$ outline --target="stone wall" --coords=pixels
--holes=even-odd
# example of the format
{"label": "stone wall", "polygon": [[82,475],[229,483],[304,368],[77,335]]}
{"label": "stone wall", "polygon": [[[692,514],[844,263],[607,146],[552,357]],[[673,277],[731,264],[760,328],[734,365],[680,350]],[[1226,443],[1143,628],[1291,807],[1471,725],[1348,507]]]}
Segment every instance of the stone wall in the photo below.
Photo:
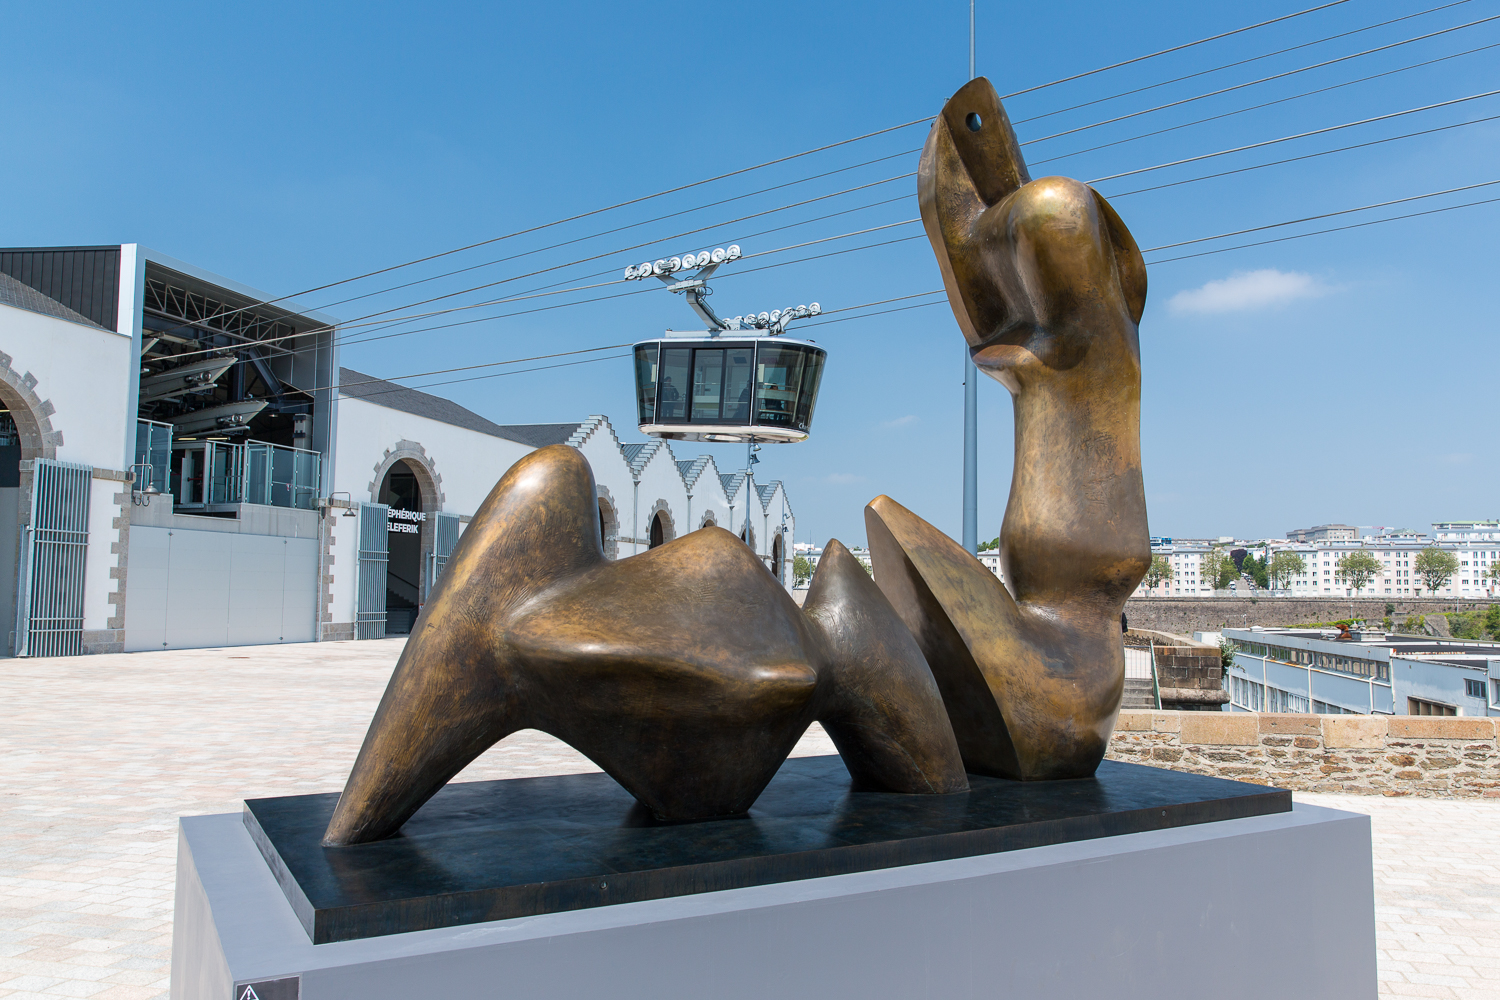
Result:
{"label": "stone wall", "polygon": [[1443,611],[1485,609],[1500,602],[1488,600],[1397,600],[1389,598],[1313,599],[1282,597],[1246,598],[1206,598],[1198,599],[1155,597],[1130,599],[1125,610],[1130,628],[1151,629],[1190,635],[1195,631],[1217,631],[1224,627],[1241,628],[1257,625],[1271,627],[1359,618],[1378,623],[1384,617],[1386,603],[1394,604],[1393,621],[1398,625],[1410,614],[1427,614]]}
{"label": "stone wall", "polygon": [[1500,752],[1497,748],[1496,719],[1471,717],[1324,715],[1136,711],[1122,710],[1107,754],[1109,758],[1295,790],[1428,797],[1500,797]]}

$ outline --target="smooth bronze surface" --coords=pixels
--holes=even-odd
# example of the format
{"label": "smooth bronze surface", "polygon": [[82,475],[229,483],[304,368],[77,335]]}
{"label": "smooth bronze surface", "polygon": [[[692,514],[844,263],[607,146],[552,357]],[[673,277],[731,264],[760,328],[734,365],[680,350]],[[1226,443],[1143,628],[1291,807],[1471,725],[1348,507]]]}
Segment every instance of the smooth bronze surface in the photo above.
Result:
{"label": "smooth bronze surface", "polygon": [[952,793],[968,789],[963,761],[945,713],[940,692],[916,642],[865,569],[841,543],[832,539],[824,548],[802,610],[826,639],[827,657],[817,718],[836,746],[858,789],[914,793]]}
{"label": "smooth bronze surface", "polygon": [[1081,182],[1054,177],[1031,180],[1004,109],[990,82],[980,77],[956,92],[932,127],[918,170],[921,216],[942,270],[948,297],[976,364],[1012,392],[1015,412],[1015,468],[999,550],[1009,590],[959,545],[887,497],[878,497],[865,511],[876,580],[917,640],[938,683],[966,765],[978,773],[1028,780],[1092,775],[1102,757],[1119,708],[1124,668],[1119,623],[1125,600],[1144,576],[1150,555],[1139,445],[1140,362],[1137,326],[1145,304],[1145,265],[1129,231],[1102,197]]}
{"label": "smooth bronze surface", "polygon": [[[909,791],[950,791],[965,785],[955,748],[944,757],[945,725],[935,687],[913,644],[901,645],[898,621],[875,587],[840,589],[837,559],[826,575],[820,619],[808,619],[742,541],[720,528],[706,528],[626,560],[607,561],[601,549],[595,483],[585,458],[574,448],[553,445],[524,457],[502,477],[462,536],[395,669],[325,836],[327,845],[362,843],[390,835],[455,774],[495,742],[520,729],[543,729],[582,751],[662,820],[694,820],[745,813],[824,705],[853,755],[850,772],[870,786]],[[877,629],[860,648],[870,659],[862,670],[829,647],[851,620],[869,620]],[[891,676],[891,692],[881,692],[881,671]]]}

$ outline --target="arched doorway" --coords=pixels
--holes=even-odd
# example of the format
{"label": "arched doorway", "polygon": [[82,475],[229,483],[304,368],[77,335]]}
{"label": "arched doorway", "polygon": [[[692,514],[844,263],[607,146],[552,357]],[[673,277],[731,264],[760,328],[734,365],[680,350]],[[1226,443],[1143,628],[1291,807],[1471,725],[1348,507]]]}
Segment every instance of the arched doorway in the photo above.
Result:
{"label": "arched doorway", "polygon": [[386,635],[408,635],[414,625],[421,601],[422,579],[422,544],[425,516],[420,486],[416,473],[406,460],[392,463],[381,484],[378,501],[389,507],[387,528],[388,556],[386,567]]}
{"label": "arched doorway", "polygon": [[667,529],[664,512],[659,511],[652,519],[649,532],[649,543],[648,548],[655,548],[665,543],[668,539]]}
{"label": "arched doorway", "polygon": [[784,584],[784,560],[783,533],[778,531],[773,540],[771,570],[778,583]]}
{"label": "arched doorway", "polygon": [[612,504],[605,496],[599,496],[597,501],[599,514],[599,525],[601,546],[607,559],[615,559],[617,555],[618,529],[618,520]]}
{"label": "arched doorway", "polygon": [[10,408],[0,410],[0,656],[11,656],[14,652],[10,642],[2,640],[14,630],[17,603],[18,565],[20,545],[21,500],[20,466],[22,447],[20,433]]}

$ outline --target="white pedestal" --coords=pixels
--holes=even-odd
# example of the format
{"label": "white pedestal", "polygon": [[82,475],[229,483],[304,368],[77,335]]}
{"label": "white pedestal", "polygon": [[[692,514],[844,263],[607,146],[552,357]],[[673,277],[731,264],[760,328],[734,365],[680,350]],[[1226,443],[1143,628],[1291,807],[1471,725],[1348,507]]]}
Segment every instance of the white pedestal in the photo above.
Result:
{"label": "white pedestal", "polygon": [[1264,1000],[1281,997],[1371,1000],[1377,992],[1370,825],[1365,816],[1300,804],[1291,812],[890,869],[313,946],[236,815],[189,817],[181,821],[171,988],[172,1000],[240,1000],[246,983],[296,979],[255,989],[261,1000],[495,997],[559,1000],[972,1000],[1002,997],[1096,1000]]}

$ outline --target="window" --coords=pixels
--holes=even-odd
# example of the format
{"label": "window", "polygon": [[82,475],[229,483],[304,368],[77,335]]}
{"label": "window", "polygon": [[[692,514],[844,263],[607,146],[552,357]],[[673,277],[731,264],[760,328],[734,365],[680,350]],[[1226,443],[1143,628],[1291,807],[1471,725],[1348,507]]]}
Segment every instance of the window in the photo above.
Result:
{"label": "window", "polygon": [[1450,705],[1408,697],[1408,715],[1445,716],[1457,716],[1456,707]]}
{"label": "window", "polygon": [[1484,699],[1485,695],[1484,682],[1477,679],[1465,678],[1465,693],[1468,697]]}

